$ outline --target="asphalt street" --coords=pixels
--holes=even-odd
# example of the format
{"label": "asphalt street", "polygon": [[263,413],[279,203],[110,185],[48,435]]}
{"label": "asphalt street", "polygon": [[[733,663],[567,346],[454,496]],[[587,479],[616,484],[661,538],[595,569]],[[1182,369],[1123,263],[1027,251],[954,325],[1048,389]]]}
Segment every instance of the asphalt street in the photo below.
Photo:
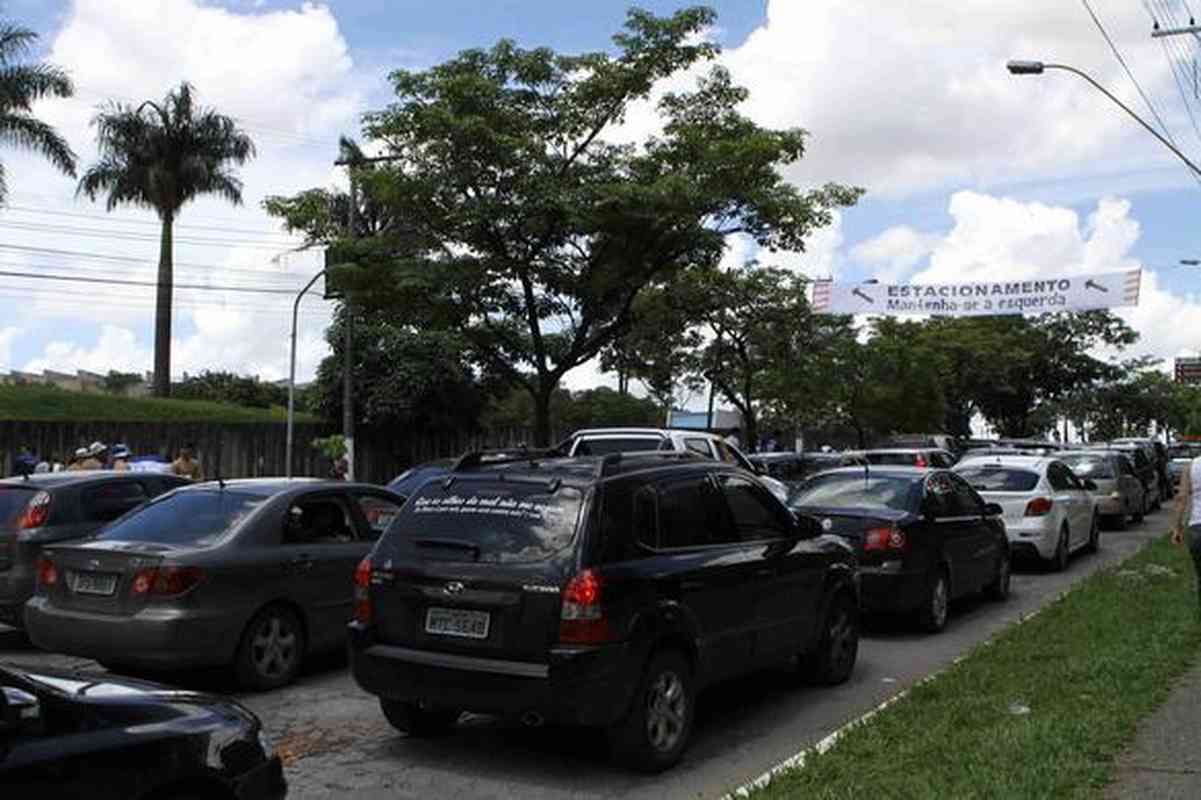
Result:
{"label": "asphalt street", "polygon": [[[1042,607],[1082,578],[1133,553],[1139,546],[1167,529],[1167,512],[1162,511],[1126,531],[1104,531],[1099,555],[1077,554],[1065,573],[1051,573],[1036,565],[1016,565],[1010,599],[1001,605],[977,599],[958,604],[944,633],[928,636],[900,622],[874,622],[865,634],[853,678],[840,688],[803,687],[783,671],[766,672],[720,686],[701,695],[694,741],[682,764],[664,775],[650,778],[625,772],[609,763],[604,738],[599,733],[557,729],[524,729],[482,717],[467,717],[452,736],[431,740],[410,740],[394,732],[382,717],[374,700],[357,689],[340,660],[315,665],[295,686],[274,692],[238,696],[263,718],[285,760],[292,798],[506,798],[714,798],[738,787],[949,663],[1007,626]],[[0,626],[0,661],[30,667],[103,670],[92,661],[38,652],[17,632]],[[223,692],[221,677],[189,676],[183,685]]]}

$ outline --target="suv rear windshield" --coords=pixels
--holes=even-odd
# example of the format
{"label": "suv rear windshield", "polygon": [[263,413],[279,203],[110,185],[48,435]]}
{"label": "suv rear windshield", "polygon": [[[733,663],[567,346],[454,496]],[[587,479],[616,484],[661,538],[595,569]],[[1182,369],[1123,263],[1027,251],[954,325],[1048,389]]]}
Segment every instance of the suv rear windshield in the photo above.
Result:
{"label": "suv rear windshield", "polygon": [[227,491],[184,491],[150,503],[109,525],[96,538],[103,540],[153,542],[172,545],[209,546],[215,544],[266,500],[264,496]]}
{"label": "suv rear windshield", "polygon": [[582,493],[574,488],[561,486],[551,493],[544,482],[488,481],[456,481],[448,490],[441,481],[427,484],[406,503],[384,535],[384,542],[430,560],[474,561],[496,563],[531,563],[545,560],[569,546],[574,538],[582,502]]}
{"label": "suv rear windshield", "polygon": [[1038,473],[1022,469],[1008,468],[993,464],[965,466],[954,471],[980,492],[1031,492],[1037,486],[1040,477]]}
{"label": "suv rear windshield", "polygon": [[1114,477],[1112,469],[1108,460],[1102,457],[1083,455],[1075,456],[1061,456],[1060,460],[1067,464],[1079,477],[1098,478],[1110,478]]}
{"label": "suv rear windshield", "polygon": [[898,465],[911,466],[915,464],[918,459],[919,454],[916,452],[869,452],[864,454],[864,458],[872,465]]}
{"label": "suv rear windshield", "polygon": [[663,450],[671,450],[670,441],[661,437],[643,437],[622,437],[586,438],[579,441],[574,452],[574,456],[601,456],[615,453],[640,452]]}
{"label": "suv rear windshield", "polygon": [[911,510],[915,504],[915,495],[922,477],[866,475],[862,473],[820,475],[811,479],[792,494],[789,500],[790,507],[829,507],[838,508],[861,507],[885,507],[897,510]]}
{"label": "suv rear windshield", "polygon": [[0,486],[0,525],[12,524],[22,512],[35,493],[32,489],[23,487]]}

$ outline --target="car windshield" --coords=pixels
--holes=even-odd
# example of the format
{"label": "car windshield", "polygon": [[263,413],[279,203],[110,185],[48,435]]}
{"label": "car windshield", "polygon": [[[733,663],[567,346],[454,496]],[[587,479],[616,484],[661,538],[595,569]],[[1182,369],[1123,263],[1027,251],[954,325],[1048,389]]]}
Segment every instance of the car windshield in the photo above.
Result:
{"label": "car windshield", "polygon": [[1066,464],[1079,476],[1093,478],[1110,478],[1114,477],[1112,468],[1108,460],[1102,457],[1086,455],[1067,455],[1060,458]]}
{"label": "car windshield", "polygon": [[22,512],[34,494],[33,489],[20,486],[0,486],[0,525],[12,524]]}
{"label": "car windshield", "polygon": [[209,546],[214,545],[266,500],[264,496],[228,491],[206,491],[182,491],[152,502],[118,520],[103,530],[97,537],[102,540],[152,542],[171,545]]}
{"label": "car windshield", "polygon": [[654,451],[661,449],[670,449],[665,439],[658,437],[645,437],[636,437],[589,438],[580,440],[574,452],[575,456],[602,455],[617,453]]}
{"label": "car windshield", "polygon": [[789,500],[790,507],[828,507],[839,508],[862,507],[885,507],[897,510],[912,510],[916,493],[916,487],[920,486],[921,477],[872,475],[861,472],[820,475],[814,477],[793,492]]}
{"label": "car windshield", "polygon": [[546,482],[490,481],[457,481],[448,488],[441,482],[428,484],[419,490],[403,508],[385,534],[385,542],[431,560],[460,560],[499,563],[529,563],[543,561],[569,546],[574,538],[582,501],[582,493],[574,488],[561,486],[551,492]]}
{"label": "car windshield", "polygon": [[1033,490],[1039,482],[1039,474],[1028,470],[1005,467],[998,464],[980,464],[957,467],[954,471],[969,482],[979,492],[1028,492]]}

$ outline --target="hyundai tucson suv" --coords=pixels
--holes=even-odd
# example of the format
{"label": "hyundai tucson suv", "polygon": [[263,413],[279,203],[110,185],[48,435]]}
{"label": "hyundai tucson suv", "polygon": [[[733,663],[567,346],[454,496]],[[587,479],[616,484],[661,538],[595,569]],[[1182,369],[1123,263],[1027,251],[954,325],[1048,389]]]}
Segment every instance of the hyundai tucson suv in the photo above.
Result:
{"label": "hyundai tucson suv", "polygon": [[607,730],[614,754],[632,768],[654,772],[680,760],[693,729],[697,691],[706,685],[772,664],[792,663],[816,682],[836,685],[850,677],[859,640],[859,590],[853,550],[839,537],[824,534],[812,520],[794,515],[745,469],[685,454],[664,452],[577,458],[518,459],[481,470],[466,456],[446,478],[425,483],[409,500],[356,572],[354,619],[349,628],[351,670],[359,686],[377,697],[390,724],[411,736],[449,730],[464,711],[507,716],[525,723],[591,726]]}

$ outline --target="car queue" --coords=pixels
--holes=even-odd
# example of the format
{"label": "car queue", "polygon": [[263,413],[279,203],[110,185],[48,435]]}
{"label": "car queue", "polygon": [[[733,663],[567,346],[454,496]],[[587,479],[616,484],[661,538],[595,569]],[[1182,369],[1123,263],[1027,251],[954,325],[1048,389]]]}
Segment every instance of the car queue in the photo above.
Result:
{"label": "car queue", "polygon": [[[985,442],[961,455],[923,443],[847,453],[746,455],[717,437],[651,429],[584,430],[555,449],[479,452],[415,467],[387,487],[318,480],[235,480],[150,487],[94,490],[87,478],[55,475],[0,482],[0,585],[17,563],[35,578],[20,613],[9,613],[43,649],[94,659],[115,672],[222,667],[250,690],[286,686],[312,654],[349,646],[351,673],[395,728],[413,737],[446,732],[465,711],[509,716],[523,725],[572,724],[604,729],[616,759],[637,770],[659,772],[679,761],[691,736],[697,692],[706,685],[773,664],[787,663],[809,683],[841,684],[854,670],[863,615],[905,615],[931,634],[944,629],[956,598],[979,593],[999,602],[1007,599],[1013,559],[1031,555],[1061,570],[1075,551],[1096,551],[1103,519],[1116,528],[1138,522],[1162,496],[1154,448],[1136,441],[1068,450],[1047,443]],[[109,497],[109,520],[59,536],[43,535],[89,504],[68,491]],[[1139,475],[1131,453],[1142,455],[1153,470]],[[97,477],[104,483],[163,476]]]}

